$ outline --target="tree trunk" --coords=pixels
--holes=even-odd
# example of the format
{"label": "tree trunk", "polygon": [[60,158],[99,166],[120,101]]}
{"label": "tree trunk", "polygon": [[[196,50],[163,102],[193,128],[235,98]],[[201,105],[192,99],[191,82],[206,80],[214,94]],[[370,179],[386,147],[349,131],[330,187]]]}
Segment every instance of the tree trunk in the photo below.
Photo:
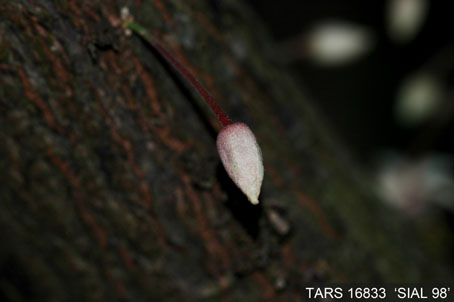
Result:
{"label": "tree trunk", "polygon": [[[289,301],[301,296],[303,285],[309,282],[383,282],[452,280],[449,257],[442,248],[451,235],[447,227],[436,221],[414,222],[387,208],[375,198],[360,172],[302,92],[291,73],[278,63],[269,37],[253,13],[239,1],[181,1],[165,0],[143,1],[0,1],[0,203],[0,296],[2,300],[40,299],[58,301],[73,299],[80,301],[111,300],[122,296],[136,301],[169,300],[193,301],[204,298],[228,298],[232,301],[263,299]],[[218,157],[214,142],[220,125],[203,101],[162,58],[137,36],[125,34],[120,17],[122,6],[127,6],[137,22],[149,30],[198,77],[233,120],[246,122],[256,134],[264,155],[265,177],[259,206],[252,206],[227,176]]]}

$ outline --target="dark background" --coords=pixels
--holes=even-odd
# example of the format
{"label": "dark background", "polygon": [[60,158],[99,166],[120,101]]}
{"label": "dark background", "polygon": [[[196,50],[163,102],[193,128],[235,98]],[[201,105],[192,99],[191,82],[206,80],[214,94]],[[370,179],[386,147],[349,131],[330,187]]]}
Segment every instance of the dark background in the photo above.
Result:
{"label": "dark background", "polygon": [[[312,98],[337,132],[356,157],[364,164],[373,163],[381,153],[391,150],[412,158],[418,158],[435,152],[453,154],[451,144],[453,125],[453,110],[454,54],[452,30],[453,26],[447,1],[430,1],[425,21],[415,38],[407,43],[400,44],[392,41],[386,31],[386,9],[387,1],[302,1],[282,0],[277,2],[270,0],[248,0],[269,28],[278,44],[287,40],[302,36],[309,31],[311,26],[320,21],[333,19],[346,21],[365,26],[373,31],[375,38],[374,47],[364,56],[352,62],[339,66],[321,66],[307,59],[292,62],[291,65],[300,77],[302,85]],[[415,127],[405,127],[396,122],[393,110],[397,92],[403,79],[430,64],[432,72],[443,74],[441,83],[445,94],[445,108],[440,108],[442,116],[448,109],[449,117],[446,121],[446,115],[442,118],[434,117]]]}
{"label": "dark background", "polygon": [[[0,1],[0,281],[0,301],[224,301],[301,301],[301,289],[310,284],[362,282],[373,285],[394,282],[418,284],[453,281],[453,216],[442,221],[440,211],[411,218],[383,204],[352,161],[324,124],[328,118],[347,146],[367,162],[381,151],[393,146],[406,154],[447,150],[447,126],[431,132],[431,139],[411,153],[410,146],[425,127],[409,129],[396,128],[392,119],[392,101],[398,82],[430,60],[446,43],[452,29],[438,25],[441,19],[431,13],[420,36],[430,40],[443,36],[445,43],[413,43],[398,48],[383,33],[383,6],[343,3],[336,9],[329,2],[289,7],[283,1],[267,5],[279,18],[267,19],[276,41],[270,41],[262,23],[242,1],[193,1],[188,5],[178,5],[176,1],[87,1]],[[127,5],[138,23],[158,37],[186,65],[193,68],[227,112],[240,121],[248,122],[258,139],[264,155],[266,174],[259,206],[251,206],[227,176],[216,154],[214,131],[220,126],[192,88],[171,68],[136,35],[126,36],[119,18],[121,5]],[[341,18],[343,13],[376,23],[377,48],[356,63],[334,68],[321,67],[306,60],[291,65],[292,73],[268,55],[283,42],[308,29],[311,21],[322,20],[325,15]],[[410,193],[406,200],[411,208],[424,200]],[[441,69],[451,67],[451,77],[443,85],[452,84],[452,60],[449,55]],[[324,113],[322,117],[311,109],[314,102]],[[449,13],[453,10],[432,6],[431,10]],[[239,46],[241,50],[234,54],[228,46]],[[416,213],[407,206],[402,210]],[[243,45],[250,48],[241,53]]]}

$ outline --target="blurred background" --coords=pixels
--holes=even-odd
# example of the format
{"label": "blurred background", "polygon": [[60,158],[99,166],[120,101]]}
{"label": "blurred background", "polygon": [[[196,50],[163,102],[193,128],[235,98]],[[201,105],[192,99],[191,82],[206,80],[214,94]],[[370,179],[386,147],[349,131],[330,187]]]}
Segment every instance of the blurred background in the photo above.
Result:
{"label": "blurred background", "polygon": [[454,204],[453,124],[454,108],[454,40],[452,30],[454,26],[447,1],[403,0],[371,1],[336,1],[248,0],[275,38],[279,60],[288,65],[295,71],[303,88],[354,156],[371,175],[377,192],[383,199],[400,208],[412,217],[418,217],[434,210],[442,213],[452,225]]}

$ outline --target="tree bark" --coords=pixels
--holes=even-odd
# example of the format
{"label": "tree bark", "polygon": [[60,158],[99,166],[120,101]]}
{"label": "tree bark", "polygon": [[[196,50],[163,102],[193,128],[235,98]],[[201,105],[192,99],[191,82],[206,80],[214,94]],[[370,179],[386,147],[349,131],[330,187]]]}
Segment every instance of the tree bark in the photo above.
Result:
{"label": "tree bark", "polygon": [[[0,298],[8,300],[39,299],[62,301],[70,299],[81,301],[110,300],[123,297],[141,301],[217,299],[290,301],[301,297],[304,284],[311,282],[406,282],[452,280],[452,260],[443,247],[452,235],[448,227],[437,221],[411,221],[384,206],[370,190],[360,171],[302,91],[292,74],[280,64],[272,48],[272,41],[253,13],[239,1],[182,1],[166,0],[144,1],[24,1],[0,1],[0,200]],[[259,206],[252,206],[226,175],[216,152],[215,142],[220,126],[207,106],[164,60],[138,37],[125,35],[120,18],[121,7],[128,7],[137,22],[149,30],[198,77],[233,120],[246,122],[256,134],[264,155],[265,177]]]}

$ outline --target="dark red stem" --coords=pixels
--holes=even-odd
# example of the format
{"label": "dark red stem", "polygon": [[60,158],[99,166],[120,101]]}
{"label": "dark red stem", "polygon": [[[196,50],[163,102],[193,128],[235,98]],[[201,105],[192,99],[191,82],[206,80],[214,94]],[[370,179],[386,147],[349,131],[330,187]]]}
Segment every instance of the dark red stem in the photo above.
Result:
{"label": "dark red stem", "polygon": [[150,43],[177,71],[186,78],[211,108],[217,117],[224,127],[233,124],[231,120],[219,106],[211,95],[196,78],[186,67],[165,49],[157,40],[153,39]]}

